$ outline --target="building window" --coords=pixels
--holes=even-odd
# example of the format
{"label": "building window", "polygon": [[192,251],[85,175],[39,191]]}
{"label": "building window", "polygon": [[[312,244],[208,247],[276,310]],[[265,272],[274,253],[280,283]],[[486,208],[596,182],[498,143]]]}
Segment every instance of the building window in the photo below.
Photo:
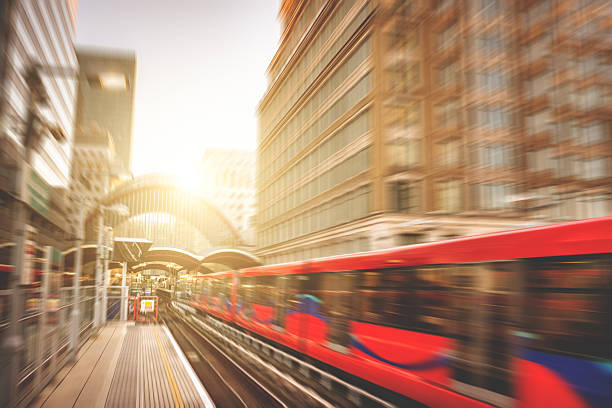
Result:
{"label": "building window", "polygon": [[566,84],[561,84],[556,87],[553,92],[552,104],[557,107],[568,105],[573,103],[573,97],[574,93],[572,91],[572,86],[568,83],[564,83]]}
{"label": "building window", "polygon": [[607,140],[607,127],[605,122],[598,122],[600,123],[595,123],[583,128],[582,137],[582,143],[586,145],[598,144]]}
{"label": "building window", "polygon": [[601,89],[593,87],[585,90],[578,94],[578,107],[583,110],[588,110],[600,108],[602,105],[603,100],[602,93]]}
{"label": "building window", "polygon": [[423,241],[423,237],[422,234],[411,234],[408,233],[404,234],[398,234],[397,237],[397,245],[403,246],[406,245],[410,245],[417,244]]}
{"label": "building window", "polygon": [[462,207],[462,184],[460,180],[447,180],[436,183],[437,208],[442,211],[449,213],[453,213],[461,211]]}
{"label": "building window", "polygon": [[475,112],[477,116],[477,122],[480,127],[492,129],[499,129],[505,127],[512,127],[512,115],[510,111],[502,107],[492,107],[490,108],[479,109]]}
{"label": "building window", "polygon": [[528,133],[532,135],[542,132],[546,131],[551,130],[551,118],[549,110],[543,110],[535,114],[526,116],[526,125]]}
{"label": "building window", "polygon": [[478,37],[476,44],[479,52],[485,55],[498,53],[504,50],[505,46],[505,43],[499,33],[488,33],[490,34],[485,34]]}
{"label": "building window", "polygon": [[420,164],[421,160],[421,139],[413,139],[401,138],[395,140],[390,146],[390,157],[392,166],[405,167],[411,167]]}
{"label": "building window", "polygon": [[531,27],[536,24],[543,21],[550,16],[551,4],[549,0],[540,0],[540,1],[528,8],[524,17],[526,27]]}
{"label": "building window", "polygon": [[459,71],[457,67],[457,62],[454,61],[445,65],[438,69],[438,79],[440,87],[450,87],[458,85],[460,82],[460,78]]}
{"label": "building window", "polygon": [[501,0],[474,0],[475,12],[482,12],[484,17],[489,18],[493,18],[499,15],[499,14],[502,9]]}
{"label": "building window", "polygon": [[591,195],[582,197],[578,200],[579,210],[579,218],[590,218],[599,217],[610,216],[612,212],[612,200],[610,195]]}
{"label": "building window", "polygon": [[456,0],[438,0],[437,3],[437,10],[440,14],[441,13],[445,11],[456,4],[455,3]]}
{"label": "building window", "polygon": [[610,173],[610,169],[608,167],[608,157],[599,157],[588,160],[584,160],[584,178],[591,180],[609,177]]}
{"label": "building window", "polygon": [[461,150],[461,139],[450,139],[445,141],[438,144],[438,155],[437,159],[442,166],[451,166],[460,164]]}
{"label": "building window", "polygon": [[478,88],[486,92],[495,92],[501,90],[507,86],[507,78],[503,70],[497,69],[496,70],[484,71],[476,73],[476,77],[477,83]]}
{"label": "building window", "polygon": [[407,181],[398,181],[390,184],[391,190],[391,196],[393,199],[393,210],[404,213],[415,214],[422,211],[422,182],[417,180],[415,181]]}
{"label": "building window", "polygon": [[514,192],[514,186],[510,184],[500,183],[487,183],[485,184],[480,184],[480,189],[479,193],[480,201],[480,207],[485,210],[496,210],[509,208],[512,204],[510,198]]}
{"label": "building window", "polygon": [[526,81],[525,82],[525,89],[528,97],[533,99],[545,94],[550,90],[551,86],[551,76],[550,72],[547,72],[534,77]]}
{"label": "building window", "polygon": [[420,83],[420,62],[413,62],[406,67],[404,80],[402,86],[403,90],[407,91],[412,88],[416,86]]}
{"label": "building window", "polygon": [[525,50],[525,58],[527,63],[534,63],[537,59],[542,58],[548,55],[550,51],[551,40],[551,36],[549,34],[541,37],[535,40],[531,43],[526,46]]}
{"label": "building window", "polygon": [[541,149],[527,152],[527,166],[528,170],[537,172],[540,171],[550,170],[554,167],[552,159],[552,149],[550,148]]}
{"label": "building window", "polygon": [[571,136],[570,131],[570,126],[569,121],[566,120],[557,122],[556,127],[554,138],[555,143],[561,143],[565,141],[570,140]]}
{"label": "building window", "polygon": [[562,178],[571,177],[575,175],[580,174],[580,170],[579,165],[580,161],[578,160],[577,156],[573,155],[564,155],[554,159],[555,165],[553,169],[554,171],[554,176],[558,178]]}
{"label": "building window", "polygon": [[412,102],[408,103],[404,109],[404,125],[407,127],[417,125],[421,122],[421,111],[420,106],[421,106],[420,102]]}
{"label": "building window", "polygon": [[479,151],[479,156],[476,162],[478,164],[485,167],[502,167],[511,166],[513,163],[513,153],[511,145],[503,143],[499,143],[491,145],[485,146],[480,146]]}
{"label": "building window", "polygon": [[458,117],[459,113],[458,108],[458,100],[451,100],[437,106],[436,109],[436,114],[439,126],[446,127],[454,127],[458,125]]}
{"label": "building window", "polygon": [[455,23],[445,29],[439,33],[438,38],[438,44],[439,50],[444,50],[451,46],[458,41],[457,24]]}

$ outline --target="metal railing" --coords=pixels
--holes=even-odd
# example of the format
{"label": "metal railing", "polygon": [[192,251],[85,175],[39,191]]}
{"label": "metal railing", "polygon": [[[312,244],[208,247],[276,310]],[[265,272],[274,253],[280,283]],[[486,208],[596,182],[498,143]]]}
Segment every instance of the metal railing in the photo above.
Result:
{"label": "metal railing", "polygon": [[[74,304],[74,287],[64,287],[59,289],[59,293],[44,298],[40,288],[20,288],[16,289],[23,312],[18,321],[19,327],[23,341],[18,352],[19,367],[17,385],[17,406],[27,406],[69,360],[71,355],[70,334],[73,324],[72,315]],[[79,347],[91,336],[93,325],[95,297],[95,287],[91,286],[81,287],[79,295]],[[4,342],[10,322],[10,298],[14,292],[10,290],[0,290],[0,342]]]}
{"label": "metal railing", "polygon": [[[120,320],[120,315],[121,303],[123,296],[123,291],[127,292],[129,287],[117,286],[108,286],[107,289],[106,315],[107,321],[112,320]],[[127,304],[128,300],[127,295],[123,301]],[[128,310],[128,316],[131,314]]]}
{"label": "metal railing", "polygon": [[377,406],[389,408],[393,408],[395,405],[376,396],[367,391],[345,381],[330,373],[312,365],[270,344],[252,336],[208,315],[204,318],[196,314],[194,309],[178,301],[171,301],[172,306],[179,311],[186,317],[190,317],[191,322],[210,334],[219,338],[225,347],[244,355],[248,359],[256,359],[263,363],[262,358],[274,362],[279,366],[284,367],[291,376],[301,377],[301,380],[314,380],[329,392],[341,395],[354,406]]}

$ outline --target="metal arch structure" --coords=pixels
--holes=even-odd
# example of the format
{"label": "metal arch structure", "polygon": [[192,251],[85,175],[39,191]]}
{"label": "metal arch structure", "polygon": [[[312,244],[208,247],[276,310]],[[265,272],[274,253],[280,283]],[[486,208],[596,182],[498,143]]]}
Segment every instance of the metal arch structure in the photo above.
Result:
{"label": "metal arch structure", "polygon": [[[206,274],[227,269],[239,269],[263,265],[261,261],[254,255],[246,251],[232,248],[226,248],[210,250],[204,256],[198,256],[187,251],[175,248],[152,248],[146,251],[139,263],[129,263],[128,269],[130,273],[153,269],[163,270],[170,273],[183,270],[199,274]],[[95,244],[86,244],[81,246],[83,265],[94,264],[97,249]],[[74,270],[75,246],[63,252],[64,266],[66,270],[70,271]],[[109,270],[121,268],[121,262],[109,261]]]}
{"label": "metal arch structure", "polygon": [[217,249],[211,250],[203,255],[201,263],[212,263],[225,265],[233,269],[239,269],[262,265],[262,263],[260,259],[254,255],[246,251],[232,248],[225,248],[223,249]]}
{"label": "metal arch structure", "polygon": [[[223,212],[201,195],[181,189],[174,177],[159,175],[145,175],[118,187],[105,197],[100,204],[106,207],[121,203],[129,208],[130,215],[126,217],[108,211],[104,211],[104,224],[113,228],[115,236],[145,238],[152,241],[154,247],[165,247],[182,249],[194,253],[201,253],[213,247],[241,247],[244,242],[239,233]],[[86,241],[91,242],[96,240],[95,225],[95,210],[86,218]]]}
{"label": "metal arch structure", "polygon": [[131,271],[140,270],[146,270],[149,264],[151,269],[160,269],[169,270],[169,267],[163,268],[154,268],[153,265],[158,265],[164,263],[171,263],[177,265],[176,269],[189,271],[202,274],[211,273],[219,269],[215,266],[225,266],[221,269],[239,269],[262,265],[261,261],[254,255],[246,251],[232,248],[226,248],[210,250],[204,256],[198,256],[187,251],[174,248],[151,248],[143,257],[140,263],[130,268]]}

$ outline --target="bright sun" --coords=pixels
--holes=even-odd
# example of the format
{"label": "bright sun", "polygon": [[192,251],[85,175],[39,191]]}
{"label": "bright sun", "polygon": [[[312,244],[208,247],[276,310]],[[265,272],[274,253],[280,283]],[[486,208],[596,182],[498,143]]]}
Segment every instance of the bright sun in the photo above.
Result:
{"label": "bright sun", "polygon": [[202,190],[202,180],[200,176],[199,171],[195,165],[190,163],[180,163],[173,169],[168,169],[172,174],[177,177],[177,180],[182,189],[193,192],[198,192]]}

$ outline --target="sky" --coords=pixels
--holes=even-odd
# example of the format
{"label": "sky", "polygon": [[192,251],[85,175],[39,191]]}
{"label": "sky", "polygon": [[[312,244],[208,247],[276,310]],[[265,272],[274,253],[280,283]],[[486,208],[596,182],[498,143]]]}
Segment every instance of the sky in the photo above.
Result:
{"label": "sky", "polygon": [[280,0],[79,0],[76,45],[100,46],[136,50],[138,68],[136,84],[132,162],[132,170],[135,176],[155,172],[169,173],[189,178],[206,147],[217,147],[255,150],[257,135],[257,106],[267,87],[266,69],[278,46],[280,25],[277,19]]}

